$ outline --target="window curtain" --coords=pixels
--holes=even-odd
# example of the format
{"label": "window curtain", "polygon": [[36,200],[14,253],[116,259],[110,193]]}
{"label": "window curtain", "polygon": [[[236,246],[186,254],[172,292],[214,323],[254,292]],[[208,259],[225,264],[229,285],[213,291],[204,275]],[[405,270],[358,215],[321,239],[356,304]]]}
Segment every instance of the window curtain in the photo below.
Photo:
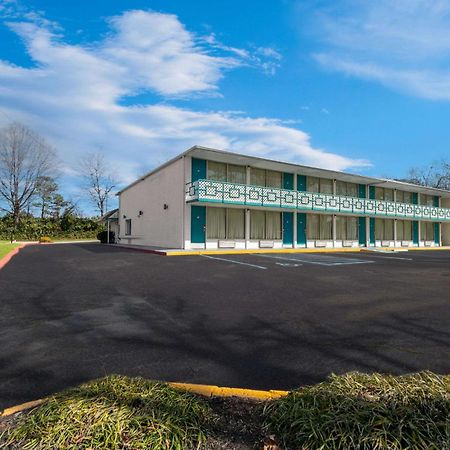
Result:
{"label": "window curtain", "polygon": [[342,240],[346,240],[347,239],[346,234],[346,217],[342,216],[337,216],[336,219],[336,239]]}
{"label": "window curtain", "polygon": [[354,183],[347,183],[347,195],[353,197],[358,197],[358,185]]}
{"label": "window curtain", "polygon": [[245,239],[245,209],[227,209],[227,239]]}
{"label": "window curtain", "polygon": [[384,238],[384,223],[383,219],[380,219],[376,218],[375,221],[375,236],[376,240],[383,240]]}
{"label": "window curtain", "polygon": [[421,205],[432,206],[434,206],[434,197],[430,195],[421,194],[420,197],[420,201]]}
{"label": "window curtain", "polygon": [[313,192],[318,193],[319,191],[319,178],[315,177],[309,177],[308,175],[307,180],[307,191],[309,192]]}
{"label": "window curtain", "polygon": [[312,240],[319,239],[320,234],[319,233],[319,215],[317,214],[307,214],[307,220],[306,218],[307,224],[307,239]]}
{"label": "window curtain", "polygon": [[358,240],[358,218],[356,217],[347,217],[346,220],[346,239],[349,240]]}
{"label": "window curtain", "polygon": [[347,194],[347,183],[342,181],[337,180],[336,185],[336,194],[339,195],[346,196]]}
{"label": "window curtain", "polygon": [[265,211],[252,210],[250,213],[250,238],[259,240],[260,239],[264,239],[265,231]]}
{"label": "window curtain", "polygon": [[397,223],[397,240],[403,241],[403,240],[407,241],[411,241],[412,239],[412,223],[413,222],[409,221],[398,220]]}
{"label": "window curtain", "polygon": [[333,193],[333,180],[327,179],[322,179],[324,178],[320,179],[320,184],[319,191],[320,193],[331,194]]}
{"label": "window curtain", "polygon": [[266,212],[266,239],[273,240],[281,240],[281,233],[282,235],[281,226],[281,212]]}
{"label": "window curtain", "polygon": [[384,200],[384,189],[379,187],[375,187],[375,199],[378,200]]}
{"label": "window curtain", "polygon": [[252,185],[261,186],[265,186],[265,170],[261,169],[253,168],[251,168],[250,177],[250,182]]}
{"label": "window curtain", "polygon": [[218,181],[227,181],[227,168],[226,164],[212,161],[208,161],[207,166],[207,178],[211,180]]}
{"label": "window curtain", "polygon": [[432,222],[422,222],[421,225],[421,240],[426,241],[433,241],[434,239],[434,223]]}
{"label": "window curtain", "polygon": [[244,166],[232,165],[228,165],[228,174],[227,181],[235,183],[246,184],[246,167]]}
{"label": "window curtain", "polygon": [[394,191],[391,189],[386,189],[385,187],[384,192],[384,199],[387,201],[394,201]]}
{"label": "window curtain", "polygon": [[384,239],[387,240],[394,240],[394,220],[386,219],[384,221]]}
{"label": "window curtain", "polygon": [[267,170],[266,173],[266,186],[268,187],[272,187],[281,188],[282,186],[282,173],[280,172],[273,171]]}
{"label": "window curtain", "polygon": [[[403,194],[403,198],[402,202],[404,203],[411,204],[412,202],[412,196],[411,192],[405,192],[404,190]],[[408,223],[410,223],[409,221]]]}
{"label": "window curtain", "polygon": [[226,209],[224,208],[207,207],[207,239],[226,239]]}
{"label": "window curtain", "polygon": [[332,240],[333,236],[332,235],[332,226],[333,220],[332,215],[320,215],[320,226],[319,224],[320,230],[320,239],[323,240]]}

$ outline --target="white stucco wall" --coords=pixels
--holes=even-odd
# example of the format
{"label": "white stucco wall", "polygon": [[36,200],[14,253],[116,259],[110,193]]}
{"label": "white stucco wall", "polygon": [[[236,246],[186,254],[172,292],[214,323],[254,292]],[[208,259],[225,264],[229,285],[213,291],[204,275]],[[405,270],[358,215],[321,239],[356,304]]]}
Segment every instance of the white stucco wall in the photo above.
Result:
{"label": "white stucco wall", "polygon": [[[184,158],[180,158],[171,164],[165,167],[131,187],[120,194],[119,218],[120,224],[120,242],[125,244],[146,245],[168,248],[183,248],[183,224],[185,187],[184,178]],[[132,229],[131,236],[125,236],[125,222],[126,218],[132,220]],[[169,205],[167,209],[163,209],[165,204]],[[143,215],[138,215],[141,210]]]}
{"label": "white stucco wall", "polygon": [[[446,222],[441,223],[441,233],[442,245],[446,246],[450,246],[450,223]],[[450,208],[450,198],[441,198],[441,207],[448,208]]]}

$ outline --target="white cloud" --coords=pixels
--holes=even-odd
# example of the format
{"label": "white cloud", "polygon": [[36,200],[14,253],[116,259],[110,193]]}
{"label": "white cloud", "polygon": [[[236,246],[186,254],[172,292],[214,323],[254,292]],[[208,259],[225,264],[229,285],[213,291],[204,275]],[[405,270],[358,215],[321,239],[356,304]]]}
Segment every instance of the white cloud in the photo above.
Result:
{"label": "white cloud", "polygon": [[320,34],[320,38],[326,45],[327,49],[314,55],[317,61],[325,67],[354,76],[379,82],[394,89],[421,97],[437,100],[450,100],[450,2],[446,0],[381,0],[374,2],[361,2],[357,0],[342,0],[333,4],[333,7],[316,12],[316,24]]}
{"label": "white cloud", "polygon": [[[32,68],[19,67],[5,61],[0,61],[0,110],[0,125],[9,118],[24,122],[46,136],[57,147],[66,166],[64,173],[73,177],[79,158],[83,153],[102,150],[116,166],[118,175],[123,183],[130,182],[139,175],[189,147],[196,144],[336,169],[346,169],[368,165],[367,161],[348,158],[313,147],[307,134],[276,119],[247,117],[244,112],[218,111],[196,111],[171,105],[169,101],[171,96],[215,92],[224,71],[243,65],[251,65],[251,52],[209,48],[203,39],[198,39],[183,26],[176,16],[142,11],[130,11],[110,19],[111,32],[103,41],[86,45],[75,45],[64,42],[63,37],[42,24],[28,21],[9,22],[8,26],[24,40],[27,51],[35,63]],[[120,99],[140,92],[155,93],[164,97],[164,102],[155,100],[152,104],[123,106]]]}

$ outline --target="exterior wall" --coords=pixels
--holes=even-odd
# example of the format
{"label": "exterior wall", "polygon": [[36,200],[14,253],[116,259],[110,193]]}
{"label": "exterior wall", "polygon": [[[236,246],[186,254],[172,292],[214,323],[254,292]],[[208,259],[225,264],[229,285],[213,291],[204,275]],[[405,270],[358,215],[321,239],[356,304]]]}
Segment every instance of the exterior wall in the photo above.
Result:
{"label": "exterior wall", "polygon": [[[119,219],[120,229],[120,242],[125,244],[144,245],[172,248],[181,248],[183,244],[183,229],[185,205],[184,176],[184,158],[181,158],[120,193]],[[125,236],[125,219],[131,219],[131,236]],[[163,209],[166,204],[168,209]],[[142,211],[141,216],[138,211]]]}

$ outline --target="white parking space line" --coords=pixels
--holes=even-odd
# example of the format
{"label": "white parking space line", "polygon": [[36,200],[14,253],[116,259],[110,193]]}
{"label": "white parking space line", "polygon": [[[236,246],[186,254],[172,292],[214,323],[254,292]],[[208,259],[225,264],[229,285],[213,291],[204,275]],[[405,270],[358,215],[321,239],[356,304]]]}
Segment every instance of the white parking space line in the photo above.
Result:
{"label": "white parking space line", "polygon": [[[320,261],[314,260],[313,257],[316,255],[311,255],[312,257],[295,257],[279,256],[258,254],[258,256],[267,258],[283,260],[288,261],[300,262],[308,264],[312,264],[326,266],[350,265],[357,264],[361,264],[372,263],[375,261],[367,260],[360,260],[356,259],[345,261],[344,258],[340,259],[335,257],[326,257]],[[326,261],[326,258],[330,258],[330,261]]]}
{"label": "white parking space line", "polygon": [[252,267],[265,270],[267,267],[257,265],[243,262],[229,259],[223,258],[215,257],[208,255],[199,255],[206,258],[218,260],[236,264],[249,266]]}
{"label": "white parking space line", "polygon": [[408,258],[400,257],[390,256],[372,255],[371,253],[370,258],[382,258],[389,259],[406,260],[411,261],[414,259],[412,258]]}

